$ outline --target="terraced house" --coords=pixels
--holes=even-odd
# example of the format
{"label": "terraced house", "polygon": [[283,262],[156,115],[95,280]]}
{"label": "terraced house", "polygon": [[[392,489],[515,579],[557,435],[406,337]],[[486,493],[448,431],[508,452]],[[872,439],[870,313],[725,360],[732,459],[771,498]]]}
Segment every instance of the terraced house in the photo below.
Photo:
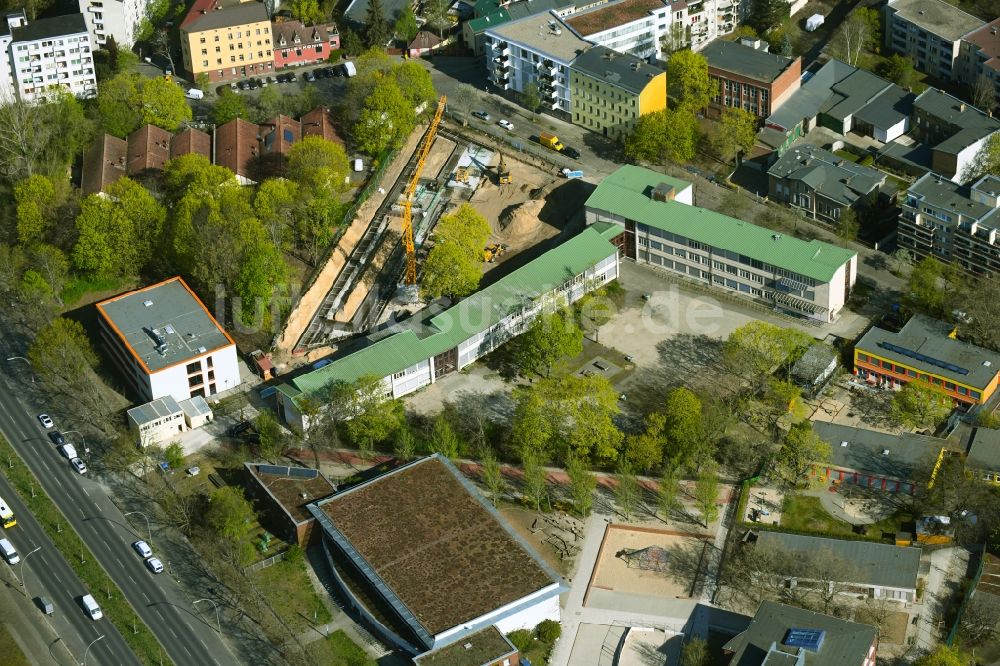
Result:
{"label": "terraced house", "polygon": [[666,108],[666,72],[657,68],[634,56],[623,55],[605,47],[597,46],[591,48],[575,59],[571,65],[571,110],[573,123],[612,138],[622,139],[630,133],[641,116]]}
{"label": "terraced house", "polygon": [[965,408],[985,403],[995,391],[1000,377],[1000,355],[951,337],[952,326],[922,315],[914,315],[898,333],[873,326],[856,344],[854,352],[854,374],[877,386],[897,389],[912,381],[921,381],[952,398],[956,405]]}
{"label": "terraced house", "polygon": [[815,240],[807,242],[705,209],[692,206],[692,184],[641,167],[624,165],[601,183],[585,204],[587,224],[613,224],[617,232],[602,232],[621,248],[623,257],[664,269],[676,276],[747,297],[805,318],[827,322],[835,320],[842,309],[856,281],[857,256],[854,252]]}
{"label": "terraced house", "polygon": [[237,0],[196,0],[180,25],[180,38],[185,72],[195,81],[200,74],[206,74],[211,82],[218,82],[261,75],[273,72],[272,37],[270,19],[263,3],[252,0],[241,2]]}

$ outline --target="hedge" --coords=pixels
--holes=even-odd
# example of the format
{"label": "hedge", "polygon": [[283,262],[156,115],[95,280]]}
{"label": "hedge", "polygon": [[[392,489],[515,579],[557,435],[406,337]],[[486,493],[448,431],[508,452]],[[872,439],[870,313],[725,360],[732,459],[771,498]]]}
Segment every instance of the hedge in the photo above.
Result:
{"label": "hedge", "polygon": [[[97,598],[104,614],[114,625],[141,662],[150,666],[172,663],[164,653],[159,642],[135,612],[118,587],[99,564],[68,521],[44,491],[34,475],[4,437],[0,434],[0,456],[9,457],[14,467],[3,467],[2,472],[19,494],[23,501],[84,584]],[[107,598],[106,590],[111,590],[112,598]],[[86,562],[81,563],[81,555]],[[134,634],[133,627],[139,632]]]}

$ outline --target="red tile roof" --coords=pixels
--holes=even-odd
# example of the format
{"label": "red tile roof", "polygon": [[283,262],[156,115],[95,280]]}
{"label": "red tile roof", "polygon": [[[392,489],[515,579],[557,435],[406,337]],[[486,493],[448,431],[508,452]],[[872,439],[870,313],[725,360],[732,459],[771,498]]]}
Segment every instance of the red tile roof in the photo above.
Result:
{"label": "red tile roof", "polygon": [[237,118],[221,126],[216,129],[216,148],[215,163],[228,168],[238,175],[253,180],[250,175],[251,171],[250,161],[260,155],[259,141],[260,127],[241,118]]}
{"label": "red tile roof", "polygon": [[134,175],[150,169],[162,169],[164,165],[170,158],[170,144],[172,137],[171,133],[159,127],[147,124],[131,133],[127,138],[128,152],[127,170],[129,175]]}
{"label": "red tile roof", "polygon": [[987,60],[985,64],[993,70],[1000,71],[1000,18],[998,18],[967,34],[963,39],[977,46],[983,55],[987,56]]}
{"label": "red tile roof", "polygon": [[[338,35],[337,26],[333,23],[310,26],[306,26],[299,20],[287,20],[273,23],[272,34],[274,49],[286,48],[298,44],[311,44],[329,42],[332,35]],[[300,42],[295,43],[296,37]]]}
{"label": "red tile roof", "polygon": [[85,151],[82,168],[81,187],[83,194],[96,194],[102,192],[111,184],[126,174],[127,154],[128,148],[125,140],[110,135],[104,134],[98,136],[94,143]]}
{"label": "red tile roof", "polygon": [[300,117],[303,136],[318,136],[327,140],[343,145],[344,141],[339,136],[334,127],[330,116],[329,109],[323,108],[316,108]]}
{"label": "red tile roof", "polygon": [[206,133],[200,130],[192,128],[188,128],[173,137],[170,148],[170,157],[173,158],[192,153],[200,154],[211,160],[211,137]]}
{"label": "red tile roof", "polygon": [[302,140],[302,127],[301,122],[284,115],[280,115],[261,123],[260,132],[263,152],[286,155],[293,144]]}

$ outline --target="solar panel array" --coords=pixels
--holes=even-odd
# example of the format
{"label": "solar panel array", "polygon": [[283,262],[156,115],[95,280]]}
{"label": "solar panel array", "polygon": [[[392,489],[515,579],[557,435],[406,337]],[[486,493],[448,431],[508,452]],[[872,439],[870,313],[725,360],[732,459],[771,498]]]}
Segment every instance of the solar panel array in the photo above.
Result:
{"label": "solar panel array", "polygon": [[281,475],[288,475],[289,467],[285,466],[263,465],[257,465],[258,472],[262,474]]}
{"label": "solar panel array", "polygon": [[825,631],[809,629],[791,628],[786,634],[783,644],[792,647],[797,647],[815,652],[818,652],[823,643],[825,636]]}
{"label": "solar panel array", "polygon": [[921,354],[915,351],[887,342],[880,342],[879,346],[884,349],[900,354],[949,371],[961,375],[969,375],[969,370],[941,360]]}
{"label": "solar panel array", "polygon": [[286,476],[307,479],[315,479],[318,475],[318,470],[305,468],[296,468],[285,466],[266,465],[262,464],[257,466],[258,473],[262,474]]}

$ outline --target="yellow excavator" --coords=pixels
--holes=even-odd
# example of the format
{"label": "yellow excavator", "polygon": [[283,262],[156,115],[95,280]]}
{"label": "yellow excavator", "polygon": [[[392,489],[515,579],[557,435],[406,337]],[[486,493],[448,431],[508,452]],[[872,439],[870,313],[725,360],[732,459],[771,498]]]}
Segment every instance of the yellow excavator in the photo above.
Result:
{"label": "yellow excavator", "polygon": [[500,160],[497,168],[498,178],[498,184],[500,185],[512,183],[512,179],[511,174],[504,160],[503,154],[500,152]]}

